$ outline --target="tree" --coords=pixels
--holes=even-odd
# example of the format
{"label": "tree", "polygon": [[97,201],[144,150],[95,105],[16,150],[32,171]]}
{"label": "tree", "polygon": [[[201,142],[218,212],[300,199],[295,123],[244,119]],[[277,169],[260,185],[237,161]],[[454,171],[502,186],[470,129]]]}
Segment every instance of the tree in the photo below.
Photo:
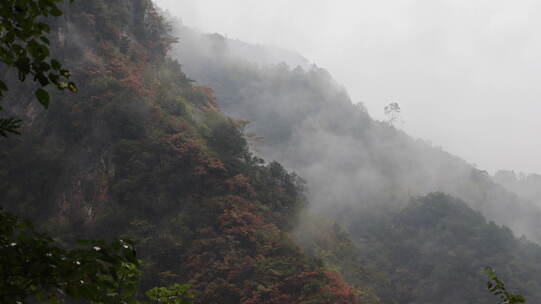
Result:
{"label": "tree", "polygon": [[384,112],[387,118],[387,122],[392,126],[393,126],[395,122],[399,120],[401,109],[398,103],[394,102],[393,102],[388,104],[388,105],[384,107]]}
{"label": "tree", "polygon": [[74,249],[65,249],[58,245],[56,241],[44,234],[37,232],[30,222],[22,220],[0,209],[0,277],[0,303],[23,303],[29,299],[54,303],[61,301],[67,297],[73,299],[82,299],[98,302],[110,302],[114,299],[121,298],[132,298],[136,291],[137,283],[137,268],[139,264],[135,254],[135,250],[130,241],[118,240],[108,244],[102,241],[83,241]]}
{"label": "tree", "polygon": [[[23,82],[30,76],[39,86],[35,92],[36,99],[47,109],[50,101],[49,93],[43,88],[49,85],[53,85],[60,90],[68,90],[73,92],[77,90],[75,84],[69,80],[70,72],[64,68],[59,61],[50,57],[49,42],[47,35],[50,31],[50,27],[44,22],[45,18],[62,16],[62,12],[58,6],[64,0],[1,0],[0,5],[0,63],[5,67],[15,69],[18,79]],[[6,137],[8,133],[19,134],[18,130],[20,126],[21,120],[14,117],[0,119],[0,136]],[[0,101],[9,89],[5,81],[0,80]],[[4,110],[0,105],[0,111]]]}
{"label": "tree", "polygon": [[[62,302],[66,299],[85,300],[94,303],[142,303],[137,301],[137,292],[140,273],[139,269],[140,263],[137,259],[135,249],[131,241],[125,240],[116,240],[107,245],[104,241],[80,241],[76,249],[64,249],[54,240],[45,234],[37,232],[30,222],[22,220],[0,209],[0,277],[0,303],[23,303],[27,300],[54,303]],[[156,287],[146,293],[147,298],[153,303],[190,304],[193,297],[188,291],[189,285],[176,284],[168,287]]]}
{"label": "tree", "polygon": [[500,298],[499,304],[512,304],[525,303],[525,299],[523,296],[509,292],[507,290],[502,280],[499,279],[494,271],[491,267],[486,267],[485,272],[490,280],[487,283],[487,287],[490,292],[496,296]]}

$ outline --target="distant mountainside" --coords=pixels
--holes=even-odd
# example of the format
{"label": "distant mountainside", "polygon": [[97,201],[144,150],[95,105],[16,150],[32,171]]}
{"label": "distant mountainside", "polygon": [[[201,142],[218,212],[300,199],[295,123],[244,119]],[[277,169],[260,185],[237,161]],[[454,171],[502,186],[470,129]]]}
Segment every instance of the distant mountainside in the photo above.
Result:
{"label": "distant mountainside", "polygon": [[[279,48],[270,46],[250,44],[236,39],[231,39],[217,33],[211,34],[202,33],[183,25],[177,18],[172,34],[180,39],[180,43],[176,45],[176,49],[187,57],[194,60],[211,57],[217,60],[228,60],[238,58],[244,58],[251,63],[265,66],[280,63],[284,63],[289,66],[307,68],[311,66],[310,62],[300,54]],[[195,61],[189,64],[193,69],[205,66]]]}
{"label": "distant mountainside", "polygon": [[522,198],[529,201],[537,206],[541,207],[541,175],[537,174],[516,173],[510,170],[499,170],[494,174],[493,179],[496,182],[502,185],[507,189]]}
{"label": "distant mountainside", "polygon": [[382,303],[494,303],[494,297],[486,291],[484,267],[489,265],[496,269],[501,277],[512,290],[526,296],[528,302],[537,303],[541,300],[540,285],[541,247],[525,239],[516,239],[510,229],[486,221],[480,213],[473,210],[462,201],[442,193],[432,193],[426,196],[412,199],[404,208],[398,209],[385,206],[366,208],[361,211],[350,209],[345,211],[345,216],[356,218],[348,226],[347,232],[334,222],[308,216],[296,234],[297,241],[312,254],[321,258],[327,267],[337,270],[353,287],[357,284],[376,294]]}
{"label": "distant mountainside", "polygon": [[[517,236],[524,235],[535,242],[541,242],[541,211],[537,206],[520,198],[492,180],[486,172],[477,169],[465,161],[425,142],[414,139],[386,123],[373,120],[361,105],[353,105],[346,91],[332,79],[328,72],[315,66],[292,68],[283,63],[263,66],[229,48],[229,39],[213,39],[212,52],[208,51],[208,45],[202,42],[175,45],[170,55],[178,59],[192,79],[201,84],[214,89],[220,109],[235,118],[251,121],[244,133],[252,136],[252,147],[264,158],[277,160],[306,179],[310,190],[309,198],[313,206],[328,215],[338,212],[339,208],[384,204],[404,205],[411,197],[439,191],[461,198],[489,219],[512,228]],[[200,34],[198,39],[205,42],[209,39],[207,35]],[[188,41],[197,40],[192,34]]]}
{"label": "distant mountainside", "polygon": [[349,227],[350,235],[358,240],[359,252],[363,260],[370,261],[363,266],[373,268],[386,277],[392,287],[386,290],[378,290],[378,296],[396,303],[494,303],[494,297],[486,292],[485,275],[482,270],[487,265],[494,267],[508,285],[515,291],[525,296],[530,303],[539,303],[541,299],[540,286],[541,278],[540,271],[541,247],[525,239],[516,239],[510,229],[486,221],[480,213],[474,211],[462,201],[441,193],[432,193],[427,196],[414,199],[404,208],[399,211],[386,209],[376,209],[355,213],[356,219]]}
{"label": "distant mountainside", "polygon": [[[204,43],[180,44],[170,52],[197,83],[213,88],[219,108],[233,117],[250,121],[243,132],[258,155],[281,162],[286,168],[296,171],[307,183],[307,195],[315,215],[305,215],[297,228],[296,239],[309,253],[321,259],[327,267],[337,270],[352,285],[368,286],[383,303],[492,303],[493,299],[484,290],[483,266],[492,265],[502,273],[506,280],[534,301],[541,299],[536,268],[541,262],[541,248],[520,236],[524,236],[537,243],[541,242],[541,213],[538,207],[502,187],[487,174],[463,160],[425,142],[414,139],[387,123],[373,120],[361,105],[353,105],[346,91],[323,69],[314,66],[292,68],[279,60],[271,65],[264,66],[232,51],[226,38],[214,39],[211,54]],[[210,37],[200,33],[199,39],[206,41]]]}

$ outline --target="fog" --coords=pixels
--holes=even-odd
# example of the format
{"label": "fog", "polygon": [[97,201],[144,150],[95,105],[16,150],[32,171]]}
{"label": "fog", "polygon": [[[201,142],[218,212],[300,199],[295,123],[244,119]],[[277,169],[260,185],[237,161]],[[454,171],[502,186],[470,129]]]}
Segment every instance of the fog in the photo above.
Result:
{"label": "fog", "polygon": [[412,135],[430,141],[484,169],[491,171],[503,168],[529,172],[541,172],[541,143],[537,135],[541,122],[537,117],[541,107],[536,98],[541,94],[541,87],[536,84],[541,68],[541,40],[536,33],[541,18],[541,4],[533,1],[445,1],[439,0],[369,1],[330,1],[326,0],[268,1],[264,2],[243,0],[221,1],[197,0],[155,0],[158,4],[183,20],[185,24],[207,32],[218,32],[230,38],[237,38],[248,42],[270,45],[295,51],[329,71],[338,82],[346,87],[354,102],[363,102],[372,117],[383,119],[383,107],[390,102],[398,102],[402,108],[402,123],[397,126]]}
{"label": "fog", "polygon": [[[529,239],[541,242],[540,225],[541,213],[539,208],[520,199],[492,181],[487,173],[425,141],[413,139],[389,123],[372,120],[361,104],[353,105],[347,92],[325,70],[309,64],[296,54],[274,48],[253,45],[214,34],[203,34],[177,22],[173,22],[173,34],[182,40],[173,46],[170,55],[181,63],[186,74],[199,85],[213,88],[217,103],[221,111],[235,119],[249,120],[244,132],[254,153],[268,161],[276,160],[306,180],[307,195],[312,211],[345,224],[358,219],[357,212],[364,214],[369,209],[386,206],[392,208],[403,206],[412,198],[434,192],[445,192],[462,199],[489,219],[512,228],[517,236],[526,235]],[[275,62],[280,58],[291,66]],[[291,68],[300,63],[304,68]]]}

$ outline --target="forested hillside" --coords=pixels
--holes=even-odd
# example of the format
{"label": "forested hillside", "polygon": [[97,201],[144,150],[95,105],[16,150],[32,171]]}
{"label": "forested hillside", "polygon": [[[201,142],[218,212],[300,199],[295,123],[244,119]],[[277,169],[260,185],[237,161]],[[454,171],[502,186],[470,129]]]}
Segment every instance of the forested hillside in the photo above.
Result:
{"label": "forested hillside", "polygon": [[[300,229],[295,234],[298,241],[309,253],[321,259],[326,266],[342,274],[345,280],[353,286],[360,286],[377,295],[382,303],[494,303],[494,298],[486,291],[484,267],[492,265],[507,283],[533,303],[541,299],[539,289],[540,275],[541,247],[523,238],[517,240],[509,228],[500,226],[491,221],[487,221],[480,213],[473,210],[464,202],[443,193],[432,193],[426,196],[414,198],[403,208],[380,206],[362,209],[346,208],[336,222],[311,216],[304,218]],[[341,223],[346,229],[340,227],[337,223]]]}
{"label": "forested hillside", "polygon": [[[232,116],[250,121],[245,131],[251,146],[259,155],[282,162],[286,168],[293,169],[306,179],[312,215],[304,216],[296,232],[297,240],[312,254],[318,257],[329,267],[337,270],[352,285],[369,286],[384,303],[490,303],[493,299],[484,291],[483,266],[494,265],[510,283],[532,299],[540,298],[535,268],[541,262],[540,247],[529,241],[540,242],[541,213],[536,206],[518,197],[493,181],[487,173],[450,154],[423,141],[413,139],[387,123],[373,120],[361,105],[353,105],[344,89],[339,86],[325,70],[317,67],[290,67],[278,60],[272,65],[266,65],[257,58],[238,56],[229,47],[229,40],[221,36],[200,34],[182,25],[176,32],[191,43],[174,45],[172,53],[197,82],[215,88],[218,106]],[[441,194],[428,194],[432,192],[447,192],[463,201]],[[512,230],[498,225],[508,225]]]}
{"label": "forested hillside", "polygon": [[[177,25],[177,33],[189,36],[190,44],[176,44],[171,54],[178,59],[193,79],[214,89],[219,107],[227,114],[250,121],[245,133],[253,134],[252,147],[265,158],[277,160],[306,179],[310,190],[310,199],[315,207],[330,215],[338,210],[337,206],[361,207],[381,204],[402,205],[408,202],[410,197],[440,191],[451,194],[462,199],[491,220],[510,227],[519,237],[523,235],[536,242],[541,242],[541,213],[538,207],[519,198],[493,181],[487,173],[450,154],[423,141],[414,139],[389,124],[371,119],[361,104],[353,105],[346,91],[336,83],[326,71],[316,66],[308,67],[290,67],[284,63],[262,66],[258,60],[236,55],[228,46],[230,41],[218,35],[199,34],[199,40],[193,38],[195,34],[185,27]],[[209,54],[209,44],[212,50]]]}
{"label": "forested hillside", "polygon": [[77,95],[52,90],[50,107],[46,111],[35,100],[32,82],[21,83],[13,73],[3,72],[0,76],[11,88],[2,101],[5,112],[23,119],[22,135],[2,138],[0,154],[0,207],[31,220],[65,246],[80,238],[99,239],[127,238],[133,240],[142,265],[139,290],[178,283],[190,285],[197,303],[293,304],[308,303],[494,303],[495,298],[486,291],[483,266],[493,266],[509,286],[535,303],[541,301],[541,247],[541,214],[538,208],[504,189],[486,174],[462,160],[402,132],[387,123],[373,120],[361,105],[352,105],[347,93],[325,70],[311,65],[300,55],[285,50],[252,45],[215,34],[205,36],[183,25],[170,25],[150,0],[80,0],[60,7],[65,13],[61,18],[47,20],[51,27],[51,53],[69,69],[78,88]]}
{"label": "forested hillside", "polygon": [[374,210],[356,213],[356,220],[348,226],[351,235],[359,239],[359,251],[363,258],[374,263],[374,267],[388,278],[392,289],[380,293],[380,297],[400,303],[494,303],[493,297],[485,291],[483,267],[491,264],[507,283],[534,304],[541,300],[539,291],[541,247],[525,239],[516,239],[510,229],[486,221],[481,214],[472,210],[462,201],[441,193],[434,193],[424,197],[415,199],[405,208],[399,211],[385,210]]}
{"label": "forested hillside", "polygon": [[47,112],[34,102],[30,83],[21,84],[9,73],[3,76],[12,89],[5,99],[6,108],[23,119],[22,135],[3,139],[0,166],[0,205],[10,211],[35,221],[39,227],[66,243],[79,238],[131,238],[143,263],[141,289],[174,283],[190,283],[197,303],[355,303],[355,292],[340,277],[317,260],[304,254],[288,234],[296,224],[299,212],[306,204],[302,180],[276,162],[268,163],[250,153],[242,132],[243,123],[224,116],[218,109],[211,88],[193,85],[177,62],[164,56],[173,40],[163,19],[148,0],[89,1],[63,5],[65,15],[57,20],[50,20],[52,53],[72,71],[78,90],[76,95],[51,92],[51,104]]}

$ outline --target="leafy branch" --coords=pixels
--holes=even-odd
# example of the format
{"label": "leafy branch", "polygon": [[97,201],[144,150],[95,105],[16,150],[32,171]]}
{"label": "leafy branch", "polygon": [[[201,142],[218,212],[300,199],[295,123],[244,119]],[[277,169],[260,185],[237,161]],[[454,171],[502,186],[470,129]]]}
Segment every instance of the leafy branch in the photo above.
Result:
{"label": "leafy branch", "polygon": [[[34,93],[36,98],[44,108],[48,108],[50,101],[49,93],[43,88],[49,85],[53,85],[60,90],[77,91],[76,85],[69,80],[71,74],[58,60],[50,58],[49,41],[47,35],[51,30],[49,26],[42,21],[47,17],[58,17],[63,14],[57,5],[64,0],[1,0],[0,5],[0,62],[7,67],[15,69],[19,80],[23,83],[29,76],[40,86]],[[0,136],[6,137],[9,133],[18,134],[17,130],[20,126],[21,121],[16,118],[1,118],[0,123]],[[9,89],[5,82],[0,79],[0,101]]]}
{"label": "leafy branch", "polygon": [[[137,300],[140,271],[140,265],[132,242],[127,240],[116,240],[108,244],[103,241],[86,240],[78,242],[78,247],[71,249],[61,248],[52,238],[35,230],[30,222],[24,221],[0,208],[0,278],[0,303],[23,303],[30,298],[39,302],[62,303],[67,299],[84,300],[94,303],[121,303],[146,304]],[[156,287],[146,293],[147,298],[153,303],[180,304],[190,304],[193,297],[190,293],[188,285],[177,284],[167,287]]]}
{"label": "leafy branch", "polygon": [[520,295],[509,292],[506,288],[502,280],[499,279],[496,274],[492,268],[487,266],[485,268],[485,272],[487,275],[489,280],[487,283],[487,287],[489,291],[500,299],[499,304],[512,304],[525,303],[526,301],[524,297]]}

